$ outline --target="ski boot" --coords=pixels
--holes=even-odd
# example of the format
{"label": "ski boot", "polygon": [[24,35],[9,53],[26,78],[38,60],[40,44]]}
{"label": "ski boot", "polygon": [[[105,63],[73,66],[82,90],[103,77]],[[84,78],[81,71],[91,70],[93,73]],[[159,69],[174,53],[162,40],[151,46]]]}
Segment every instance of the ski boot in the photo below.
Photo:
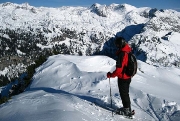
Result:
{"label": "ski boot", "polygon": [[133,119],[133,116],[135,113],[134,109],[132,112],[130,108],[121,108],[116,110],[116,114],[125,116],[126,118]]}

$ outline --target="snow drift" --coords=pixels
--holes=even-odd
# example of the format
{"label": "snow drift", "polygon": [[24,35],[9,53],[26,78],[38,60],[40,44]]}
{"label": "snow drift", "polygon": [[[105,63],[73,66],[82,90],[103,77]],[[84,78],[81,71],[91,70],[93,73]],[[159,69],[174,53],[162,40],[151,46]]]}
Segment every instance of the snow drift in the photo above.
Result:
{"label": "snow drift", "polygon": [[[48,121],[50,120],[57,121],[61,120],[66,121],[94,121],[101,120],[99,121],[110,120],[114,121],[123,120],[129,120],[117,115],[112,118],[111,112],[103,108],[110,106],[110,99],[109,92],[110,86],[105,74],[109,71],[113,71],[115,67],[115,60],[105,56],[81,56],[59,55],[49,57],[47,61],[37,68],[33,78],[33,81],[29,88],[23,93],[14,97],[7,103],[0,105],[0,119],[3,121],[10,121],[14,120],[23,121],[33,121],[37,120],[42,121]],[[180,114],[180,98],[178,92],[180,85],[180,69],[170,67],[162,68],[152,66],[138,60],[138,72],[132,80],[130,88],[130,93],[132,108],[136,110],[135,119],[132,120],[149,121],[155,121],[157,120],[162,121],[167,120],[175,121],[180,120],[179,116]],[[117,82],[117,78],[111,78],[111,83],[113,103],[113,107],[114,109],[122,106],[121,100],[118,91]]]}

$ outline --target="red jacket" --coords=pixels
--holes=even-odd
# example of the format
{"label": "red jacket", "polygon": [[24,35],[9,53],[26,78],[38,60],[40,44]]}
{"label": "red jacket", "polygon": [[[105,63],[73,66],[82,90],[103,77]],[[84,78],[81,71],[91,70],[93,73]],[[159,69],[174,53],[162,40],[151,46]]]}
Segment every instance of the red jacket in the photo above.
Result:
{"label": "red jacket", "polygon": [[128,54],[127,53],[131,52],[131,49],[129,45],[127,44],[126,43],[125,47],[121,48],[123,49],[118,50],[116,54],[117,54],[118,58],[116,62],[116,68],[114,72],[112,74],[111,72],[111,77],[116,77],[117,76],[119,78],[124,79],[128,79],[132,77],[128,76],[124,73],[123,74],[123,70],[124,66],[127,66],[128,60]]}

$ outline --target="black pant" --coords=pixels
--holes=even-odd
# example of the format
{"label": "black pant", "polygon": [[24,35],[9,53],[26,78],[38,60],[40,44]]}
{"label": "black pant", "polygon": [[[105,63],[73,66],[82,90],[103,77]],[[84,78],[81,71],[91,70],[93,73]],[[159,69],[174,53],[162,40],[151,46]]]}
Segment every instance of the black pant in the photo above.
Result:
{"label": "black pant", "polygon": [[131,110],[131,104],[129,94],[129,87],[131,82],[131,78],[127,79],[122,79],[118,78],[118,82],[119,92],[121,97],[122,103],[124,108],[130,108]]}

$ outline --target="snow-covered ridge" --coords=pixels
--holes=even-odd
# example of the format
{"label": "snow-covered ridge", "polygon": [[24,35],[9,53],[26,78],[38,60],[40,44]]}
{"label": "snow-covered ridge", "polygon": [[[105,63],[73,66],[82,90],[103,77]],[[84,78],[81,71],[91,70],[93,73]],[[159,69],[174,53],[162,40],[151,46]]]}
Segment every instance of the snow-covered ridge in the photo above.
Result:
{"label": "snow-covered ridge", "polygon": [[[83,56],[61,55],[56,55],[48,58],[48,60],[36,69],[36,73],[34,74],[33,81],[29,88],[23,93],[13,97],[8,103],[0,105],[0,119],[4,121],[10,121],[14,120],[21,121],[32,121],[36,120],[41,121],[57,121],[61,120],[70,121],[85,121],[83,120],[92,121],[120,121],[118,120],[127,121],[127,119],[117,115],[112,116],[111,112],[103,108],[111,106],[109,93],[110,89],[109,81],[106,77],[107,71],[113,71],[116,64],[114,60],[106,56]],[[133,77],[130,89],[130,94],[132,107],[136,112],[135,117],[132,121],[170,121],[176,121],[180,120],[179,113],[180,115],[180,99],[178,90],[180,86],[179,77],[180,69],[170,67],[162,68],[158,68],[140,61],[138,61],[138,65],[139,65],[137,74]],[[122,107],[121,99],[119,95],[117,83],[117,78],[110,78],[112,93],[112,106],[114,109]]]}
{"label": "snow-covered ridge", "polygon": [[[109,6],[97,4],[92,5],[90,8],[86,7],[69,7],[51,8],[41,7],[37,8],[29,5],[30,4],[21,4],[5,3],[0,5],[1,7],[1,14],[3,23],[7,23],[4,27],[2,23],[3,28],[9,26],[15,29],[19,27],[28,28],[23,24],[27,23],[28,25],[27,26],[32,26],[32,28],[35,23],[34,27],[38,28],[38,26],[43,26],[43,23],[45,24],[44,26],[49,27],[51,30],[53,26],[58,25],[61,27],[74,28],[76,28],[76,30],[82,31],[82,29],[90,30],[94,29],[94,31],[99,31],[107,29],[112,26],[111,24],[119,22],[118,21],[124,20],[120,16],[129,12],[138,8],[125,4],[119,5],[112,4]],[[99,18],[99,16],[95,16],[91,11],[101,12],[105,12],[107,14],[108,18]],[[43,21],[47,22],[50,24],[49,25],[44,23]],[[115,14],[119,15],[115,17],[114,14],[117,15]],[[118,28],[113,26],[114,28],[114,29]],[[105,25],[109,23],[112,23],[107,25]],[[95,26],[99,27],[101,28],[95,28],[97,27]],[[115,33],[119,31],[120,30],[116,31],[115,32]],[[15,21],[16,25],[13,21]],[[94,13],[97,14],[99,13]],[[147,21],[142,21],[145,22]],[[113,29],[112,27],[111,30]]]}

